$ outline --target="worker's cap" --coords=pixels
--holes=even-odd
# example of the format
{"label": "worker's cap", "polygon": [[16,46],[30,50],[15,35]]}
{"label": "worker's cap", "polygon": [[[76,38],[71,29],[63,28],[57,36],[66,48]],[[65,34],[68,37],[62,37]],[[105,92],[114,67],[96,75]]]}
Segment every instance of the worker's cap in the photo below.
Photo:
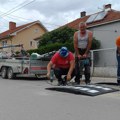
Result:
{"label": "worker's cap", "polygon": [[119,47],[120,47],[120,35],[118,38],[117,36],[116,42],[116,46]]}
{"label": "worker's cap", "polygon": [[68,51],[67,47],[61,47],[59,51],[60,56],[65,57],[69,56],[68,55]]}

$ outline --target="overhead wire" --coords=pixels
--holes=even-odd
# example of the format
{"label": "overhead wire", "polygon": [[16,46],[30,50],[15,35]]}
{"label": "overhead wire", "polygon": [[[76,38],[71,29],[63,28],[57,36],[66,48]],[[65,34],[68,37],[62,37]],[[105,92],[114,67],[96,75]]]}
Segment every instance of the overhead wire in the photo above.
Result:
{"label": "overhead wire", "polygon": [[[0,15],[4,19],[3,17],[6,17],[6,16],[10,18],[13,19],[12,17],[14,17],[14,18],[21,18],[18,20],[23,19],[23,20],[31,21],[32,19],[30,20],[30,19],[26,19],[18,16],[14,16],[12,15],[10,16],[11,13],[15,12],[23,7],[35,1],[35,0],[33,0],[30,2],[29,3],[25,4],[27,2],[27,0],[22,3],[21,3],[18,5],[10,10],[4,13],[2,12],[2,14],[0,14]],[[56,25],[56,24],[46,23],[45,21],[44,24],[48,24],[48,25],[57,26],[57,27],[61,25]],[[48,28],[52,28],[52,27],[48,27]],[[21,6],[19,7],[19,6]],[[12,16],[12,17],[11,16]]]}
{"label": "overhead wire", "polygon": [[[0,16],[4,15],[8,13],[21,5],[25,3],[25,1],[23,2],[11,9],[4,13],[0,14]],[[27,1],[28,0],[26,0],[26,1]]]}
{"label": "overhead wire", "polygon": [[[25,4],[24,4],[27,0],[24,2],[16,6],[15,8],[13,8],[12,9],[1,15],[0,16],[3,17],[8,15],[10,14],[17,11],[18,10],[30,4],[33,2],[37,0],[33,0]],[[22,4],[23,4],[23,5]],[[21,5],[21,6],[20,5]],[[20,6],[20,7],[19,7]]]}
{"label": "overhead wire", "polygon": [[[37,0],[32,0],[32,1],[30,1],[29,3],[26,3],[27,2],[27,0],[24,1],[24,2],[21,3],[8,11],[4,13],[0,11],[2,14],[0,14],[0,17],[7,21],[4,17],[9,17],[10,18],[13,19],[13,16],[15,19],[20,20],[20,19],[27,20],[27,21],[31,21],[32,19],[26,19],[22,17],[16,16],[15,15],[10,15],[11,13],[16,12],[18,10]],[[52,23],[42,22],[44,24],[50,25],[50,26],[47,26],[47,28],[53,28],[53,27],[50,27],[50,26],[56,26],[56,27],[60,27],[61,25],[51,24]],[[20,18],[20,19],[17,18]],[[25,3],[26,3],[26,4]]]}
{"label": "overhead wire", "polygon": [[[18,10],[37,0],[32,0],[33,1],[27,2],[27,0],[25,0],[24,2],[20,3],[20,4],[9,10],[10,10],[4,13],[0,11],[3,14],[0,14],[0,16],[3,19],[7,21],[9,20],[6,20],[4,17],[6,17],[6,16],[8,17],[11,18],[11,17],[9,16],[11,13],[16,12]],[[27,3],[26,2],[27,2]],[[26,3],[26,4],[25,3]],[[13,18],[12,18],[13,19]],[[4,21],[3,22],[4,22]],[[4,27],[5,27],[5,26]]]}
{"label": "overhead wire", "polygon": [[[12,15],[8,15],[4,17],[7,17],[8,17],[12,19],[20,20],[22,21],[25,20],[30,21],[34,19],[28,19],[18,16]],[[43,22],[41,23],[46,24],[52,26],[60,27],[61,25],[49,23],[47,22]],[[2,14],[3,12],[0,11]],[[3,16],[2,18],[5,19]],[[51,28],[53,27],[48,27]],[[22,18],[23,20],[21,20]],[[19,18],[20,18],[21,19],[19,19]],[[7,21],[8,20],[6,20],[6,21]]]}
{"label": "overhead wire", "polygon": [[[13,19],[12,17],[17,18],[19,21],[21,19],[29,21],[30,19],[26,19],[18,16],[13,16],[13,15],[10,16],[11,13],[16,12],[18,10],[32,3],[32,2],[35,2],[36,0],[32,0],[32,1],[28,2],[28,0],[26,0],[8,11],[4,13],[0,14],[1,17],[6,20],[5,18],[2,17],[6,17],[6,16]],[[52,26],[60,27],[60,25],[52,24],[51,23],[47,23],[47,22],[41,22],[45,24],[52,25]],[[111,30],[99,30],[99,31],[111,31]],[[52,27],[49,27],[49,28],[52,28]],[[20,18],[20,19],[18,19],[18,18]],[[27,3],[26,2],[27,2]],[[11,17],[12,16],[12,17]],[[31,19],[32,20],[32,19]]]}

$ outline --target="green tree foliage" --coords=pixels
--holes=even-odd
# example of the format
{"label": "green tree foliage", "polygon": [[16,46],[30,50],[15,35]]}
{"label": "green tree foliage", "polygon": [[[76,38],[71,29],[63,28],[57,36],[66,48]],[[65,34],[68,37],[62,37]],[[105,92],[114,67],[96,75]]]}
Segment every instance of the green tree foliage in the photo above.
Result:
{"label": "green tree foliage", "polygon": [[66,27],[62,28],[60,28],[56,30],[46,33],[40,38],[39,47],[40,48],[42,46],[48,45],[49,44],[58,42],[59,43],[72,42],[73,40],[73,35],[76,30]]}
{"label": "green tree foliage", "polygon": [[98,49],[100,48],[100,41],[95,39],[94,37],[93,37],[91,50]]}
{"label": "green tree foliage", "polygon": [[[56,30],[46,33],[40,38],[39,47],[39,48],[34,50],[30,50],[29,53],[38,52],[36,53],[42,54],[56,50],[60,49],[61,46],[65,46],[68,47],[69,50],[73,52],[74,52],[73,42],[73,38],[74,32],[77,30],[66,27],[63,27],[65,28],[60,28]],[[100,47],[100,42],[94,38],[93,39],[92,46],[92,50],[95,49],[101,48]]]}
{"label": "green tree foliage", "polygon": [[30,54],[34,52],[35,53],[42,54],[47,53],[52,51],[56,51],[60,49],[62,45],[63,46],[66,46],[70,51],[74,52],[73,43],[66,43],[68,42],[64,43],[59,43],[57,42],[53,44],[49,44],[45,46],[42,46],[38,49],[30,50],[28,51]]}

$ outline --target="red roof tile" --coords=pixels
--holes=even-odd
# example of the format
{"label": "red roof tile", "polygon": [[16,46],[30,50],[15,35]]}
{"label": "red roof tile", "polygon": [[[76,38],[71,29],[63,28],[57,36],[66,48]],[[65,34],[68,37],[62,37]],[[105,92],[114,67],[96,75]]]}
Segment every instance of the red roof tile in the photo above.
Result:
{"label": "red roof tile", "polygon": [[[88,22],[88,27],[90,27],[96,25],[96,26],[101,24],[105,24],[110,22],[114,22],[115,21],[120,20],[120,11],[116,11],[111,9],[112,10],[108,11],[107,15],[101,20],[96,21],[89,23]],[[81,18],[79,18],[65,25],[66,26],[71,27],[69,28],[79,29],[79,23],[82,22],[86,22],[87,20],[91,15],[87,15],[89,16],[85,16]]]}
{"label": "red roof tile", "polygon": [[[40,23],[40,21],[35,21],[27,24],[22,25],[15,28],[16,29],[8,30],[0,34],[0,38],[4,38],[15,32],[17,32],[18,30],[24,29],[26,27],[35,23]],[[42,25],[42,24],[41,24]],[[43,27],[43,26],[42,27]],[[44,29],[45,29],[45,28]]]}

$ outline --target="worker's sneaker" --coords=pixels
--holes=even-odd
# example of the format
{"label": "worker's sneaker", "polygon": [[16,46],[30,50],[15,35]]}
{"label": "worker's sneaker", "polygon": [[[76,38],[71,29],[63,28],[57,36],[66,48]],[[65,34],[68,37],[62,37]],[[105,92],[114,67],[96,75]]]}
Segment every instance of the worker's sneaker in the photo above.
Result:
{"label": "worker's sneaker", "polygon": [[80,85],[80,80],[75,80],[74,85]]}
{"label": "worker's sneaker", "polygon": [[63,84],[61,85],[66,86],[67,84],[67,82],[63,82]]}
{"label": "worker's sneaker", "polygon": [[75,82],[71,84],[74,86],[79,85],[80,85],[80,82]]}
{"label": "worker's sneaker", "polygon": [[61,86],[63,85],[62,81],[58,81],[58,84],[56,85]]}
{"label": "worker's sneaker", "polygon": [[88,80],[85,80],[86,85],[90,85],[90,82],[92,81]]}
{"label": "worker's sneaker", "polygon": [[120,87],[120,80],[117,80],[117,85],[119,85]]}
{"label": "worker's sneaker", "polygon": [[65,76],[62,81],[63,86],[66,86],[67,84],[66,76]]}

